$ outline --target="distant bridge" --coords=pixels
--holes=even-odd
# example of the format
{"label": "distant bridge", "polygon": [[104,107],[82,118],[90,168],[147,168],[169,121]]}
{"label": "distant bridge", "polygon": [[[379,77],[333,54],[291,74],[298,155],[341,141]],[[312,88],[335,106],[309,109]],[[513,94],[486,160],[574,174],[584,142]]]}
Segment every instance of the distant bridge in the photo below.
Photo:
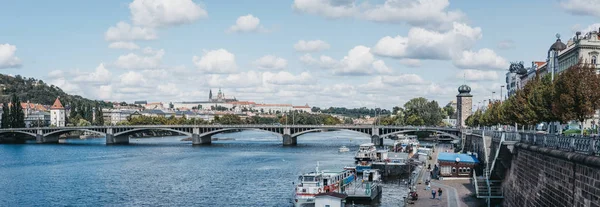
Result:
{"label": "distant bridge", "polygon": [[434,127],[400,126],[349,125],[141,125],[137,126],[92,126],[70,127],[19,128],[4,129],[0,129],[0,136],[10,133],[20,134],[35,137],[37,143],[57,143],[60,135],[71,132],[76,131],[88,132],[105,136],[106,140],[106,144],[128,144],[130,136],[143,131],[154,130],[169,131],[185,135],[191,137],[194,145],[210,144],[213,135],[226,132],[255,129],[280,134],[283,138],[283,145],[296,145],[298,136],[308,133],[338,130],[347,130],[362,133],[371,136],[371,141],[377,145],[383,145],[383,138],[398,134],[420,131],[434,132],[457,140],[460,139],[460,130],[456,128]]}

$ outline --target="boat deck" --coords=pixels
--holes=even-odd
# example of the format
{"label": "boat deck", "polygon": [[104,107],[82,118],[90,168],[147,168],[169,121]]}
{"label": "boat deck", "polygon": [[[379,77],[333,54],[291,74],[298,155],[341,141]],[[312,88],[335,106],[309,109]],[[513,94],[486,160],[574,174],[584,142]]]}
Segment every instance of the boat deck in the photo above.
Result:
{"label": "boat deck", "polygon": [[358,182],[354,182],[345,189],[346,198],[347,202],[362,203],[369,203],[381,197],[382,191],[382,186],[368,182],[362,182],[359,180]]}

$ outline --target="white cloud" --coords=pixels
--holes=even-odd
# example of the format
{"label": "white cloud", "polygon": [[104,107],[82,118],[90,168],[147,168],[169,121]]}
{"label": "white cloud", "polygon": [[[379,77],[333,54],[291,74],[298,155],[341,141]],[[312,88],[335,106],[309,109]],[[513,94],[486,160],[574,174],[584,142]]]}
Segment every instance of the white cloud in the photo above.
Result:
{"label": "white cloud", "polygon": [[497,46],[500,49],[514,49],[515,47],[515,42],[511,40],[503,40],[499,42]]}
{"label": "white cloud", "polygon": [[321,68],[326,69],[330,69],[336,67],[339,63],[338,61],[328,56],[322,55],[321,55],[319,59],[317,59],[313,58],[310,54],[305,54],[299,58],[301,62],[307,65],[315,65]]}
{"label": "white cloud", "polygon": [[307,41],[303,40],[301,40],[294,44],[294,49],[299,52],[315,52],[329,49],[330,45],[324,41],[320,40],[311,40]]}
{"label": "white cloud", "polygon": [[454,54],[470,48],[482,37],[481,28],[477,27],[474,28],[462,23],[454,22],[453,29],[446,32],[431,31],[423,28],[411,28],[408,33],[407,37],[398,36],[394,37],[387,36],[380,39],[373,49],[373,53],[382,56],[397,58],[430,59],[450,59]]}
{"label": "white cloud", "polygon": [[400,62],[400,64],[410,67],[420,67],[421,65],[421,61],[418,59],[401,59]]}
{"label": "white cloud", "polygon": [[453,61],[454,65],[459,68],[466,69],[482,69],[503,70],[508,68],[509,64],[505,59],[499,56],[491,49],[483,48],[476,52],[470,51],[464,51],[458,55],[456,57]]}
{"label": "white cloud", "polygon": [[428,82],[422,79],[419,75],[413,74],[402,74],[400,75],[395,75],[381,76],[381,79],[382,83],[395,86],[418,85],[430,84]]}
{"label": "white cloud", "polygon": [[324,16],[330,18],[336,18],[353,16],[358,14],[359,10],[357,6],[354,2],[354,0],[294,0],[293,7],[296,11],[312,14]]}
{"label": "white cloud", "polygon": [[281,70],[286,68],[287,66],[287,60],[286,60],[282,58],[271,55],[266,55],[254,61],[254,65],[259,69],[266,70]]}
{"label": "white cloud", "polygon": [[16,46],[8,44],[0,44],[0,69],[9,68],[18,68],[22,66],[21,64],[21,60],[17,57],[15,55],[17,48]]}
{"label": "white cloud", "polygon": [[128,72],[123,74],[119,76],[120,85],[125,86],[143,86],[147,84],[147,81],[145,77],[140,73],[132,71],[130,71]]}
{"label": "white cloud", "polygon": [[136,26],[132,26],[125,22],[120,21],[116,26],[110,27],[105,33],[105,40],[110,42],[117,41],[124,41],[145,40],[153,40],[158,38],[156,31],[152,28],[140,27]]}
{"label": "white cloud", "polygon": [[328,56],[321,55],[319,60],[314,58],[309,54],[306,54],[300,57],[300,61],[307,65],[316,66],[325,69],[332,69],[335,75],[361,75],[384,74],[389,74],[393,71],[387,66],[383,60],[377,60],[371,52],[369,47],[359,45],[350,50],[347,56],[338,61]]}
{"label": "white cloud", "polygon": [[590,25],[587,27],[581,30],[582,34],[585,34],[592,31],[600,31],[600,23],[595,23],[591,25]]}
{"label": "white cloud", "polygon": [[418,26],[436,29],[451,28],[452,22],[466,20],[466,15],[459,11],[446,11],[450,3],[449,0],[386,0],[383,4],[375,5],[375,6],[364,11],[365,18],[372,21],[383,22],[400,23],[405,22],[413,26]]}
{"label": "white cloud", "polygon": [[149,52],[146,48],[143,53],[149,55],[149,56],[140,55],[132,53],[125,55],[120,55],[114,64],[117,67],[125,69],[152,69],[157,68],[161,65],[162,59],[165,53],[163,49],[158,50],[154,51],[151,48]]}
{"label": "white cloud", "polygon": [[310,84],[315,82],[314,78],[307,72],[302,72],[301,74],[297,75],[284,71],[279,71],[281,72],[275,73],[267,72],[263,73],[263,79],[266,83],[278,85],[305,85]]}
{"label": "white cloud", "polygon": [[260,73],[253,71],[249,71],[247,72],[243,72],[234,74],[224,75],[210,75],[208,81],[207,81],[209,86],[212,87],[236,88],[244,88],[260,86],[262,83],[262,77]]}
{"label": "white cloud", "polygon": [[238,17],[237,21],[236,19],[236,24],[231,26],[226,32],[237,32],[241,33],[246,32],[266,32],[267,30],[263,27],[260,24],[260,19],[250,14],[247,15]]}
{"label": "white cloud", "polygon": [[164,84],[161,84],[157,86],[157,90],[162,94],[171,94],[171,96],[174,96],[180,93],[181,92],[177,86],[173,83],[168,83]]}
{"label": "white cloud", "polygon": [[600,17],[600,7],[597,6],[600,5],[600,0],[565,0],[560,2],[560,6],[566,11],[571,14],[576,15],[586,15]]}
{"label": "white cloud", "polygon": [[108,70],[105,68],[104,64],[101,63],[98,67],[96,67],[95,71],[90,73],[86,73],[76,72],[75,78],[71,79],[75,82],[82,82],[91,84],[102,85],[106,84],[110,82],[112,78],[112,73]]}
{"label": "white cloud", "polygon": [[138,45],[132,42],[125,42],[122,41],[118,42],[114,42],[110,44],[109,43],[109,48],[116,49],[122,49],[135,50],[141,48]]}
{"label": "white cloud", "polygon": [[447,11],[450,4],[448,0],[386,0],[381,4],[376,4],[372,5],[366,1],[359,3],[355,0],[294,0],[292,7],[297,11],[305,13],[323,16],[327,18],[332,18],[353,17],[377,22],[400,23],[406,23],[412,26],[420,26],[440,30],[444,30],[451,27],[453,21],[462,21],[466,19],[466,15],[458,10]]}
{"label": "white cloud", "polygon": [[208,16],[207,12],[202,7],[190,0],[134,0],[129,6],[131,14],[132,22],[137,25],[152,27],[161,27],[184,24],[194,22],[194,21]]}
{"label": "white cloud", "polygon": [[237,70],[237,66],[235,58],[235,55],[231,53],[224,49],[216,49],[218,50],[213,50],[205,52],[205,54],[201,57],[193,56],[192,60],[195,66],[201,71],[208,74],[214,74],[235,73]]}
{"label": "white cloud", "polygon": [[340,60],[339,66],[334,69],[334,73],[340,75],[362,75],[382,73],[384,74],[393,72],[385,64],[382,60],[376,60],[373,55],[370,51],[370,48],[360,45],[350,50],[347,56]]}
{"label": "white cloud", "polygon": [[112,85],[101,85],[98,89],[96,95],[97,93],[96,98],[100,100],[108,100],[112,98],[113,90]]}
{"label": "white cloud", "polygon": [[497,72],[495,71],[488,71],[476,70],[466,69],[468,70],[463,70],[459,73],[456,76],[457,79],[469,81],[497,81],[499,77]]}

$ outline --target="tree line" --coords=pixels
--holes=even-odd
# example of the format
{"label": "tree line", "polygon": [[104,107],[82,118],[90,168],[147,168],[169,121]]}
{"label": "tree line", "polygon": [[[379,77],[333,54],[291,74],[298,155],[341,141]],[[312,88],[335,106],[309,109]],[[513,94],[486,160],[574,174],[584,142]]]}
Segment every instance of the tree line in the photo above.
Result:
{"label": "tree line", "polygon": [[573,120],[583,123],[592,117],[600,107],[600,76],[597,75],[594,65],[579,63],[556,75],[554,82],[551,78],[551,74],[541,75],[539,74],[531,80],[520,90],[503,102],[497,100],[490,103],[487,110],[483,111],[478,109],[475,113],[468,117],[465,124],[472,127],[482,126],[507,125],[517,124],[523,126],[532,126],[544,122],[549,123],[554,122],[567,123]]}
{"label": "tree line", "polygon": [[322,109],[318,107],[312,107],[311,110],[312,112],[316,113],[318,112],[328,114],[333,114],[340,115],[353,118],[362,118],[366,116],[370,116],[373,117],[377,115],[388,115],[392,114],[391,111],[387,110],[388,109],[375,108],[369,109],[365,107],[350,109],[348,109],[344,107],[334,107],[324,108]]}
{"label": "tree line", "polygon": [[424,126],[439,126],[443,125],[442,120],[448,116],[453,117],[455,116],[455,109],[450,105],[440,108],[439,104],[434,100],[430,101],[422,97],[418,97],[410,100],[403,105],[404,107],[397,106],[393,108],[391,115],[378,117],[375,124],[384,125],[401,125]]}
{"label": "tree line", "polygon": [[[71,126],[81,126],[100,125],[104,125],[104,121],[102,109],[101,105],[97,102],[93,103],[78,101],[74,101],[69,104],[70,110],[66,120],[67,124]],[[95,119],[93,118],[95,113]]]}
{"label": "tree line", "polygon": [[25,126],[25,118],[21,104],[17,95],[13,94],[11,98],[10,105],[5,102],[3,103],[2,108],[3,112],[1,118],[1,128],[24,128]]}

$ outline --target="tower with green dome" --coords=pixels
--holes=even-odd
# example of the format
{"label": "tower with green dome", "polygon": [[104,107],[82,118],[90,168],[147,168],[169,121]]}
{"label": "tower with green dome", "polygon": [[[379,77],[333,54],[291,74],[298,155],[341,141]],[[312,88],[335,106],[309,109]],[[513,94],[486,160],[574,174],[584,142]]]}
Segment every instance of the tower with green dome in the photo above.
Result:
{"label": "tower with green dome", "polygon": [[462,85],[458,87],[458,89],[459,94],[457,96],[457,127],[466,127],[465,122],[465,121],[472,113],[472,95],[470,94],[471,90],[471,88],[467,85]]}

